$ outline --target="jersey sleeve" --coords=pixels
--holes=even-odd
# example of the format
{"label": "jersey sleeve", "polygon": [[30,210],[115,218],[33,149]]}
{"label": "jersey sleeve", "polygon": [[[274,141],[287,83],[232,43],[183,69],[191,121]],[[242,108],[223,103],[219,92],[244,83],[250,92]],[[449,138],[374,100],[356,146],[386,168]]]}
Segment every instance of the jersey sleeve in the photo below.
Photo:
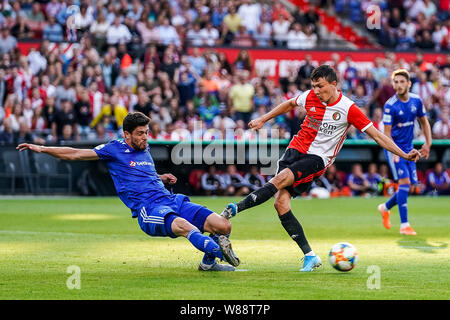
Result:
{"label": "jersey sleeve", "polygon": [[385,104],[383,112],[383,124],[386,125],[392,125],[393,121],[393,111],[391,106],[387,104]]}
{"label": "jersey sleeve", "polygon": [[111,160],[115,159],[115,155],[117,152],[117,151],[113,143],[113,141],[110,142],[106,144],[103,144],[99,145],[93,149],[97,154],[101,160]]}
{"label": "jersey sleeve", "polygon": [[422,118],[424,116],[426,116],[426,110],[421,99],[416,100],[418,101],[417,110],[417,117]]}
{"label": "jersey sleeve", "polygon": [[370,119],[368,119],[366,115],[355,105],[357,104],[353,104],[349,109],[347,119],[348,123],[355,126],[359,131],[363,132],[366,130],[373,124]]}
{"label": "jersey sleeve", "polygon": [[295,98],[295,103],[297,106],[304,107],[306,102],[306,99],[311,90],[308,90],[299,95]]}

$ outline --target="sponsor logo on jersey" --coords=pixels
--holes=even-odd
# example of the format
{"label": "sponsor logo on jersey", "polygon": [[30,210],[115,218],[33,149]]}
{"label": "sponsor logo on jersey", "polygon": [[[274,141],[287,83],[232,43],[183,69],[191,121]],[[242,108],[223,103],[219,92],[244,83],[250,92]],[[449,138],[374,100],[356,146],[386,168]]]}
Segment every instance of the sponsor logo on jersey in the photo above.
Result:
{"label": "sponsor logo on jersey", "polygon": [[324,134],[330,136],[334,135],[334,131],[338,128],[336,127],[338,126],[327,123],[322,123],[322,124],[319,129],[319,132]]}
{"label": "sponsor logo on jersey", "polygon": [[322,123],[322,121],[320,120],[315,120],[313,116],[309,116],[308,121],[309,119],[308,127],[318,131]]}
{"label": "sponsor logo on jersey", "polygon": [[316,112],[316,110],[314,106],[309,110],[312,112]]}
{"label": "sponsor logo on jersey", "polygon": [[409,122],[399,123],[396,125],[399,127],[405,127],[414,125],[414,122],[412,121]]}
{"label": "sponsor logo on jersey", "polygon": [[142,166],[153,166],[154,164],[150,162],[146,161],[140,161],[138,162],[134,161],[130,161],[129,165],[131,166],[129,167]]}

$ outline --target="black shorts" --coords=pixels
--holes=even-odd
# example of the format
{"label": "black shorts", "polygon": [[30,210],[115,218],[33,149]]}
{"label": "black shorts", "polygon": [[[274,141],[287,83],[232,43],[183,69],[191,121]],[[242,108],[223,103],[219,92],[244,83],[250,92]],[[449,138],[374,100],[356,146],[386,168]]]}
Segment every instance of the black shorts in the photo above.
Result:
{"label": "black shorts", "polygon": [[278,162],[278,167],[277,174],[288,167],[294,173],[294,185],[284,188],[290,192],[291,196],[295,196],[300,195],[308,190],[314,179],[322,175],[325,167],[322,158],[316,155],[308,154],[304,154],[293,148],[287,148],[282,158]]}

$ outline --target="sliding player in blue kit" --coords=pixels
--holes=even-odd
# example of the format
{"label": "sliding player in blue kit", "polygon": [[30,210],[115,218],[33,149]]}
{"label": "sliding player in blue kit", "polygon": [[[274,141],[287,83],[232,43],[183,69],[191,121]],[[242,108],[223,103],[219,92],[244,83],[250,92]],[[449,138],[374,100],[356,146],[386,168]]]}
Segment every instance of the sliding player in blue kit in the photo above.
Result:
{"label": "sliding player in blue kit", "polygon": [[[426,111],[422,101],[418,95],[409,92],[411,85],[410,75],[406,69],[398,69],[392,73],[392,83],[396,94],[386,101],[384,108],[384,113],[383,117],[384,129],[384,134],[392,138],[395,143],[405,152],[407,153],[413,149],[414,124],[417,117],[419,120],[426,140],[420,150],[421,157],[424,157],[428,159],[432,142],[431,128],[426,115]],[[394,179],[398,182],[398,191],[385,203],[379,204],[378,209],[382,216],[384,228],[390,229],[391,225],[389,217],[391,208],[398,204],[401,223],[400,230],[400,234],[409,235],[416,235],[416,233],[409,223],[408,218],[408,206],[407,201],[411,184],[416,185],[418,181],[415,161],[406,160],[395,155],[390,152],[385,150],[385,154]]]}
{"label": "sliding player in blue kit", "polygon": [[[175,238],[179,236],[185,237],[199,250],[205,253],[198,269],[202,271],[233,271],[240,261],[233,251],[228,236],[231,231],[231,225],[229,221],[203,206],[191,202],[186,195],[171,193],[164,187],[164,183],[173,184],[178,180],[171,174],[158,175],[147,144],[150,118],[139,112],[127,114],[123,122],[124,140],[113,140],[106,144],[100,145],[93,149],[78,149],[67,147],[47,147],[24,143],[17,147],[20,151],[27,150],[46,153],[54,157],[66,160],[105,160],[120,199],[131,211],[133,218],[137,218],[141,229],[150,236],[158,236]],[[216,258],[227,261],[231,266],[217,263]],[[204,235],[203,232],[210,232],[210,236]]]}

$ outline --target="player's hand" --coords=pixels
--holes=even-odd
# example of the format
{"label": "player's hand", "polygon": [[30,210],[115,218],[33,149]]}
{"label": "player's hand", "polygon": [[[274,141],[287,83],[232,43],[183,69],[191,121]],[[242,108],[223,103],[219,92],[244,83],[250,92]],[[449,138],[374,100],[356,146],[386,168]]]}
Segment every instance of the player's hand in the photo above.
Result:
{"label": "player's hand", "polygon": [[248,126],[252,129],[257,130],[261,129],[264,125],[265,122],[260,118],[258,118],[249,122]]}
{"label": "player's hand", "polygon": [[161,180],[166,184],[175,184],[177,182],[177,178],[173,175],[169,173],[168,174],[164,174],[160,176]]}
{"label": "player's hand", "polygon": [[419,151],[422,158],[428,159],[429,158],[430,150],[430,146],[426,144],[424,144]]}
{"label": "player's hand", "polygon": [[17,149],[20,151],[29,150],[39,153],[43,152],[42,151],[42,147],[37,145],[25,143],[21,143],[23,144],[19,144],[16,148]]}
{"label": "player's hand", "polygon": [[406,160],[413,161],[415,162],[419,160],[421,156],[421,153],[416,149],[414,149],[410,151],[407,155],[407,156]]}

